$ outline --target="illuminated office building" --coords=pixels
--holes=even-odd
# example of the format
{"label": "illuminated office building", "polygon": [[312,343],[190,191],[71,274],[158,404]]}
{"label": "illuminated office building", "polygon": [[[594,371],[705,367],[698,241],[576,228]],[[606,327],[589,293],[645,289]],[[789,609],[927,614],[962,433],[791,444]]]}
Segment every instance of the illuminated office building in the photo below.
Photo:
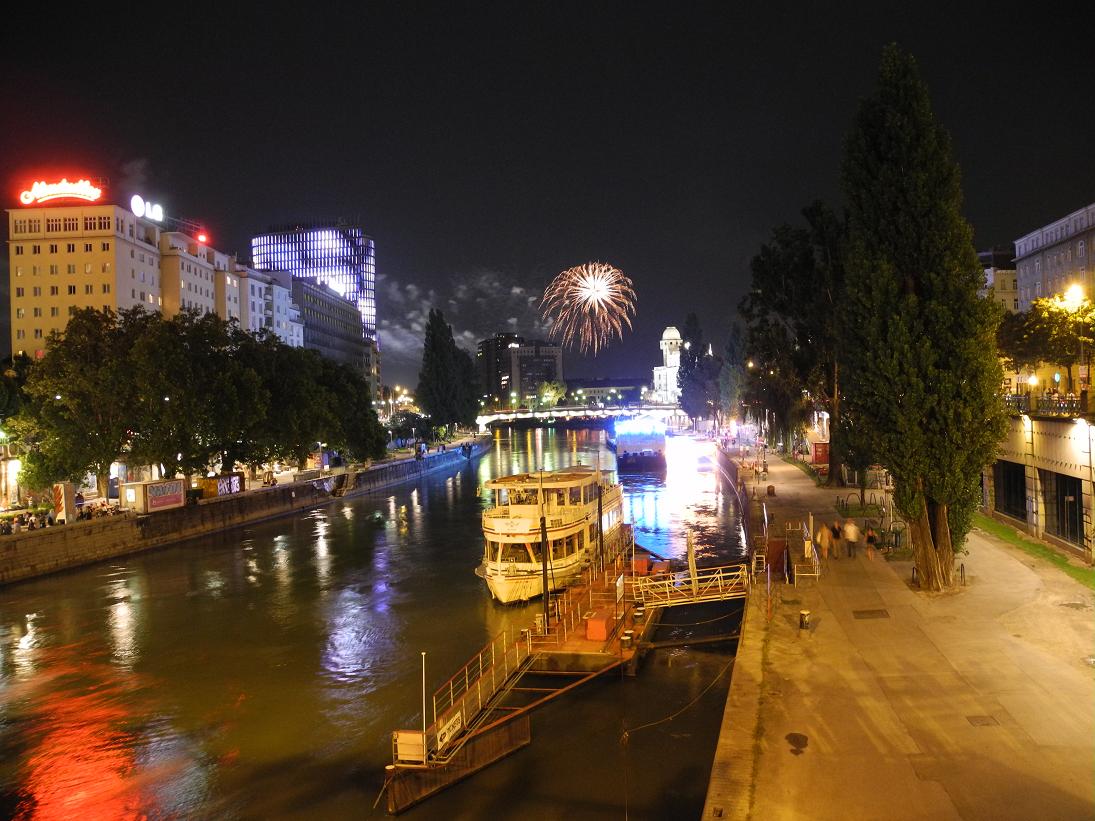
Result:
{"label": "illuminated office building", "polygon": [[253,267],[261,271],[288,271],[294,279],[307,278],[327,286],[342,297],[352,302],[361,314],[364,338],[376,342],[375,264],[375,244],[361,228],[341,221],[276,227],[251,239]]}

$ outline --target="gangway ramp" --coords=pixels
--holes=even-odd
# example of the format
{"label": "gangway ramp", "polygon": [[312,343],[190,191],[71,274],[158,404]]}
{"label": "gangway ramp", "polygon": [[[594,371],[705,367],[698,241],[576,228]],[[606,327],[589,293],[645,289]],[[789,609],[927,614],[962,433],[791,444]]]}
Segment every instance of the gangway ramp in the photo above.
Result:
{"label": "gangway ramp", "polygon": [[750,576],[748,566],[742,563],[673,573],[668,572],[636,579],[634,587],[636,599],[646,607],[668,607],[739,598],[744,598],[748,595]]}
{"label": "gangway ramp", "polygon": [[621,657],[605,653],[554,653],[537,651],[529,630],[515,634],[504,630],[434,694],[432,700],[434,720],[425,730],[398,730],[393,733],[393,765],[389,766],[386,787],[389,813],[396,814],[480,770],[531,742],[530,712],[623,663]]}

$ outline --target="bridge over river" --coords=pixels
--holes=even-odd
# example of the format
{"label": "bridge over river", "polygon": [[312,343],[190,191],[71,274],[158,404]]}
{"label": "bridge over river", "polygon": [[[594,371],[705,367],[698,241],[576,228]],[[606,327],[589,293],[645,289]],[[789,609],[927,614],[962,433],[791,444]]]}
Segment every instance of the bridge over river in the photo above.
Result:
{"label": "bridge over river", "polygon": [[591,421],[646,416],[663,420],[669,427],[682,427],[687,424],[687,418],[677,404],[634,403],[625,405],[598,407],[582,406],[562,406],[544,410],[532,410],[523,408],[507,411],[498,411],[482,414],[476,419],[480,432],[485,432],[491,425],[505,425],[521,422],[542,425],[561,420],[567,421],[587,419]]}

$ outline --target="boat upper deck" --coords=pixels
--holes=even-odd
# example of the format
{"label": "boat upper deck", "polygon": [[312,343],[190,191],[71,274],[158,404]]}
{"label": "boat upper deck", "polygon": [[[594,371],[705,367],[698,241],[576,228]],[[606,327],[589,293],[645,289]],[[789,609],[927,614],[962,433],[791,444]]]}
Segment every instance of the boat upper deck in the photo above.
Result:
{"label": "boat upper deck", "polygon": [[608,473],[589,466],[578,465],[557,470],[533,472],[500,477],[486,481],[484,485],[487,489],[500,490],[531,490],[541,488],[562,489],[596,483],[599,478],[603,478]]}

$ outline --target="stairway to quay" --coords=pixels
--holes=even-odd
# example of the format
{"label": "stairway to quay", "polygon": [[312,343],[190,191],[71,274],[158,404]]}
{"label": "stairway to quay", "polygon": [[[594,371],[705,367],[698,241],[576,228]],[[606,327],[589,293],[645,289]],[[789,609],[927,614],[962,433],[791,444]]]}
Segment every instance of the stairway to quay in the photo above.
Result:
{"label": "stairway to quay", "polygon": [[[756,578],[749,595],[703,814],[704,819],[1092,819],[1095,815],[1095,607],[1092,590],[1049,563],[976,528],[970,535],[963,555],[964,585],[944,594],[923,593],[912,582],[912,564],[898,551],[868,557],[862,540],[854,559],[847,556],[842,543],[828,562],[818,559],[805,538],[805,527],[839,519],[851,489],[820,487],[796,465],[772,458],[767,478],[755,480],[749,460],[733,448],[719,452],[719,468],[748,508]],[[790,583],[784,573],[784,553],[802,572]],[[881,489],[877,501],[889,503]]]}

